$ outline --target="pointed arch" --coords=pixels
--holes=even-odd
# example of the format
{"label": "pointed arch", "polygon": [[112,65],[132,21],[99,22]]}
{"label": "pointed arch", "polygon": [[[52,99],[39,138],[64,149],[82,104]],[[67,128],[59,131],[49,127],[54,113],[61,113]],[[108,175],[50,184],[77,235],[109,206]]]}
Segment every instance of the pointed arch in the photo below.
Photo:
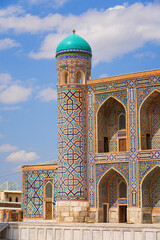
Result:
{"label": "pointed arch", "polygon": [[85,75],[84,71],[80,69],[80,70],[77,71],[75,75],[75,79],[76,83],[85,84]]}
{"label": "pointed arch", "polygon": [[[124,115],[126,120],[126,110],[125,105],[121,103],[122,102],[113,96],[110,96],[102,102],[97,111],[96,119],[97,125],[97,144],[98,148],[97,149],[98,153],[107,152],[115,152],[120,151],[119,148],[119,142],[117,145],[117,132],[119,131],[118,126],[118,117],[122,112]],[[124,141],[125,141],[124,146],[126,143],[126,139],[126,137]]]}
{"label": "pointed arch", "polygon": [[140,105],[139,110],[140,113],[142,107],[144,103],[152,94],[156,93],[160,94],[160,90],[156,89],[155,89],[150,93],[148,93],[150,94],[146,96]]}
{"label": "pointed arch", "polygon": [[[126,206],[127,208],[127,195],[129,194],[126,194],[126,198],[119,198],[119,183],[123,181],[126,185],[128,191],[128,184],[126,179],[121,172],[119,172],[116,168],[112,167],[110,167],[101,177],[98,182],[97,189],[97,195],[98,203],[97,201],[98,213],[98,221],[103,222],[111,222],[115,222],[119,221],[119,219],[118,214],[119,216],[118,210],[116,216],[115,215],[115,208],[119,209],[119,201],[125,201]],[[112,216],[112,212],[114,212],[114,217]],[[107,205],[107,209],[106,208]]]}
{"label": "pointed arch", "polygon": [[99,111],[103,104],[111,98],[115,99],[118,103],[119,102],[124,108],[126,113],[126,105],[125,107],[124,103],[121,102],[117,97],[113,96],[110,96],[108,97],[101,103],[97,109],[97,115]]}
{"label": "pointed arch", "polygon": [[68,71],[67,71],[64,69],[63,69],[60,74],[60,84],[67,84],[69,82],[68,79],[69,74]]}
{"label": "pointed arch", "polygon": [[143,177],[141,183],[141,187],[143,183],[147,176],[152,172],[157,169],[160,169],[160,165],[156,165],[148,171]]}
{"label": "pointed arch", "polygon": [[107,171],[103,173],[98,182],[98,186],[99,185],[104,176],[110,172],[110,171],[114,171],[118,173],[118,174],[122,176],[122,179],[123,177],[125,181],[128,185],[128,183],[125,176],[117,169],[114,167],[110,167],[110,168],[106,170]]}
{"label": "pointed arch", "polygon": [[159,119],[160,111],[160,91],[155,89],[155,90],[150,93],[143,101],[140,106],[139,112],[140,126],[139,125],[140,133],[140,147],[142,150],[153,149],[159,149],[160,147],[160,117]]}
{"label": "pointed arch", "polygon": [[[100,178],[97,185],[97,189],[98,203],[98,207],[102,207],[102,201],[107,202],[107,198],[105,197],[107,197],[105,193],[104,189],[107,189],[110,178],[113,177],[114,173],[116,173],[121,176],[123,182],[124,181],[126,184],[128,190],[128,183],[124,175],[115,168],[114,167],[110,167],[107,171],[103,173],[103,174]],[[103,194],[103,196],[100,195]],[[118,192],[117,193],[118,195]]]}
{"label": "pointed arch", "polygon": [[[158,174],[160,178],[160,166],[158,165],[156,165],[145,174],[141,182],[141,203],[142,207],[150,207],[150,208],[154,207],[155,203],[154,205],[153,201],[155,197],[153,194],[153,190],[155,190],[154,181]],[[158,198],[155,200],[160,202],[160,198],[158,194]],[[159,189],[160,187],[160,182],[159,184]],[[159,204],[160,206],[160,203]]]}

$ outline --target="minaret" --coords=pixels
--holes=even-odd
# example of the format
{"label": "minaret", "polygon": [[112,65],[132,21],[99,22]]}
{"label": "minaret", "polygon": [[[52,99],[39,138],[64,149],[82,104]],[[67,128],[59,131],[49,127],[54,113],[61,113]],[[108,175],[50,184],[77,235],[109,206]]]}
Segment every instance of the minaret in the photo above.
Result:
{"label": "minaret", "polygon": [[85,222],[87,218],[87,212],[89,207],[87,181],[87,123],[86,116],[87,112],[86,89],[86,83],[89,79],[91,75],[91,62],[92,52],[88,43],[81,37],[75,34],[75,29],[73,33],[60,42],[56,50],[56,51],[58,82],[57,90],[58,96],[58,102],[57,106],[58,114],[58,123],[57,121],[58,129],[58,144],[57,148],[58,154],[58,169],[59,189],[56,206],[56,218],[58,222]]}

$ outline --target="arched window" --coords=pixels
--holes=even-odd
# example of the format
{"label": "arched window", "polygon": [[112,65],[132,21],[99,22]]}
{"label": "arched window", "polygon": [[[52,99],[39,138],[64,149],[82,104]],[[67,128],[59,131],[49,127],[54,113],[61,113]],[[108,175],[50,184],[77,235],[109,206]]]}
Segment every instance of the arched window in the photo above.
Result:
{"label": "arched window", "polygon": [[51,182],[48,182],[45,187],[45,198],[52,198],[52,186]]}
{"label": "arched window", "polygon": [[79,83],[84,84],[85,82],[85,75],[83,71],[81,70],[77,72],[76,75],[76,83]]}
{"label": "arched window", "polygon": [[119,198],[127,198],[127,187],[125,182],[123,180],[119,185]]}
{"label": "arched window", "polygon": [[60,75],[60,84],[67,84],[68,82],[68,72],[65,70],[63,70]]}
{"label": "arched window", "polygon": [[126,125],[125,114],[121,113],[123,114],[120,114],[119,118],[118,125],[119,130],[123,130],[126,129]]}
{"label": "arched window", "polygon": [[12,197],[9,197],[9,202],[12,202]]}
{"label": "arched window", "polygon": [[16,197],[15,202],[18,202],[18,197]]}

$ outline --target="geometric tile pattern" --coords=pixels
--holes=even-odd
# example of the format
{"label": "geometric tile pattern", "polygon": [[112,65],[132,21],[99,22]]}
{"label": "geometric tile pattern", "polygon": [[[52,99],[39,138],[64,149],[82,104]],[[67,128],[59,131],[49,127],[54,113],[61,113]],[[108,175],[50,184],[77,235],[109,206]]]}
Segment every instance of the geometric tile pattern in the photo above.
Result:
{"label": "geometric tile pattern", "polygon": [[[44,213],[43,204],[44,182],[44,179],[53,179],[54,185],[54,190],[53,188],[54,193],[53,202],[56,202],[56,198],[58,189],[57,176],[57,171],[56,169],[54,170],[39,170],[27,171],[23,171],[23,192],[22,190],[23,198],[22,206],[24,213],[24,217],[27,218],[42,218],[43,220],[43,211]],[[53,217],[55,217],[55,208],[53,211]],[[54,204],[53,207],[54,209]]]}
{"label": "geometric tile pattern", "polygon": [[[121,80],[121,79],[111,82],[107,82],[99,84],[92,85],[88,85],[87,89],[88,107],[87,109],[88,111],[87,121],[88,125],[88,173],[89,193],[90,203],[92,207],[95,207],[96,200],[97,196],[94,195],[94,190],[97,185],[98,178],[95,183],[94,174],[96,170],[95,163],[101,163],[105,165],[112,162],[114,167],[117,162],[121,162],[125,161],[130,162],[129,175],[129,186],[130,188],[128,192],[129,196],[128,201],[129,206],[138,206],[141,199],[141,194],[142,193],[138,194],[139,185],[138,180],[138,174],[139,170],[137,163],[138,160],[146,160],[148,165],[148,160],[152,161],[156,164],[156,160],[160,158],[160,150],[157,149],[159,145],[159,131],[155,130],[158,135],[154,143],[154,148],[158,150],[139,151],[139,137],[137,133],[139,134],[139,109],[141,105],[145,98],[155,90],[160,91],[160,76],[153,76],[149,77],[142,77],[134,79]],[[93,128],[96,127],[97,112],[101,104],[106,101],[109,97],[113,97],[119,101],[122,102],[125,107],[126,113],[126,120],[128,116],[128,125],[129,147],[128,152],[124,153],[117,153],[119,152],[111,153],[96,153],[97,147],[96,134],[97,130]],[[152,119],[152,122],[156,122],[159,121],[159,105],[155,111],[156,113]]]}
{"label": "geometric tile pattern", "polygon": [[117,207],[118,193],[118,187],[117,176],[114,176],[114,178],[112,177],[109,183],[108,190],[109,188],[109,194],[108,198],[109,196],[109,202],[108,200],[110,207]]}
{"label": "geometric tile pattern", "polygon": [[58,200],[86,200],[87,196],[87,178],[86,180],[87,172],[87,167],[86,144],[86,115],[85,92],[85,86],[81,85],[78,85],[73,88],[68,87],[67,89],[62,90],[62,89],[58,91],[58,169],[59,185],[59,189]]}
{"label": "geometric tile pattern", "polygon": [[[81,70],[85,73],[87,81],[90,77],[91,63],[91,55],[86,52],[82,52],[76,51],[76,53],[65,53],[63,52],[57,56],[57,62],[58,84],[57,93],[58,91],[58,114],[57,112],[58,118],[58,145],[57,149],[58,151],[57,155],[58,161],[58,172],[59,184],[58,199],[59,201],[70,200],[87,200],[88,193],[87,192],[87,128],[86,111],[87,113],[86,104],[86,86],[81,84],[77,84],[75,83],[77,71]],[[61,72],[65,66],[68,70],[68,84],[60,85],[61,79]]]}
{"label": "geometric tile pattern", "polygon": [[[91,72],[91,56],[83,53],[83,56],[82,54],[74,53],[67,53],[65,54],[61,54],[58,56],[57,57],[57,64],[58,82],[58,89],[65,87],[63,84],[63,86],[59,85],[60,81],[60,74],[63,69],[67,69],[69,74],[68,79],[69,79],[69,83],[75,83],[76,73],[77,71],[81,69],[82,70],[86,73],[86,79],[89,79]],[[67,88],[67,85],[66,86]]]}

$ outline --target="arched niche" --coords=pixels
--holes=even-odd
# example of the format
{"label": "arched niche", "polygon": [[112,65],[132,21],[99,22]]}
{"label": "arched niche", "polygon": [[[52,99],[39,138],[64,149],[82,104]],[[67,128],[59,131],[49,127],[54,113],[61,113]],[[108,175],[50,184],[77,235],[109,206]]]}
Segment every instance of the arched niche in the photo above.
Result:
{"label": "arched niche", "polygon": [[[113,97],[109,97],[100,107],[97,114],[97,125],[98,135],[97,133],[98,141],[98,153],[109,152],[127,151],[126,150],[127,146],[126,145],[126,112],[124,106],[118,100]],[[121,137],[122,136],[118,134],[118,132],[124,130],[124,134],[122,139]],[[120,122],[121,120],[122,124],[119,124],[119,120]],[[120,125],[121,129],[119,129],[119,125]]]}
{"label": "arched niche", "polygon": [[159,214],[160,210],[160,168],[159,166],[156,166],[145,175],[142,181],[141,186],[141,202],[143,210],[142,222],[146,223],[157,222],[155,223],[160,222]]}
{"label": "arched niche", "polygon": [[[116,169],[112,168],[111,168],[105,173],[104,173],[99,182],[98,187],[98,195],[99,221],[104,222],[102,221],[106,222],[105,219],[108,219],[109,222],[114,222],[114,221],[118,222],[119,220],[119,214],[117,210],[117,216],[113,220],[110,213],[116,209],[116,207],[118,211],[119,205],[119,200],[122,201],[122,195],[123,197],[123,202],[124,200],[127,207],[127,183],[125,179],[122,175],[122,174],[117,171]],[[107,203],[108,209],[108,217],[106,218],[105,215],[105,207]],[[110,220],[109,217],[109,215],[110,216]],[[121,190],[121,194],[120,192]]]}
{"label": "arched niche", "polygon": [[126,114],[122,113],[118,116],[118,129],[121,130],[125,130],[126,128],[126,120],[125,115]]}
{"label": "arched niche", "polygon": [[127,198],[127,185],[123,179],[119,184],[119,198]]}
{"label": "arched niche", "polygon": [[143,102],[140,108],[140,130],[141,148],[142,150],[153,149],[159,149],[160,147],[160,92],[155,90],[155,91],[150,94]]}
{"label": "arched niche", "polygon": [[45,198],[48,199],[50,198],[51,199],[53,195],[52,191],[53,192],[52,182],[51,184],[51,182],[47,182],[45,186]]}
{"label": "arched niche", "polygon": [[60,74],[60,84],[67,84],[68,82],[68,71],[64,70],[62,70],[62,72]]}
{"label": "arched niche", "polygon": [[76,83],[85,84],[85,73],[81,70],[80,70],[76,72],[76,78],[75,76]]}

